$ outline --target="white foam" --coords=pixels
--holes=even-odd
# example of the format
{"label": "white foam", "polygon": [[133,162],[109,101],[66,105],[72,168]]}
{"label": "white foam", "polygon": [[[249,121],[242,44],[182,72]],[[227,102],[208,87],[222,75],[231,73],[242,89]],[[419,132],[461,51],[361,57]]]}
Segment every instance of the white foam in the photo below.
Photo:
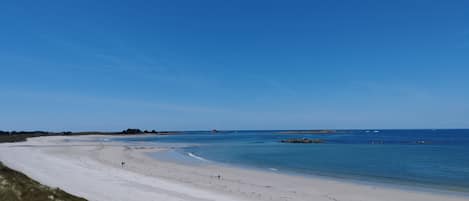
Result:
{"label": "white foam", "polygon": [[188,154],[189,156],[198,160],[205,161],[203,162],[208,162],[208,160],[206,160],[206,159],[199,156],[192,154],[194,153],[189,152]]}

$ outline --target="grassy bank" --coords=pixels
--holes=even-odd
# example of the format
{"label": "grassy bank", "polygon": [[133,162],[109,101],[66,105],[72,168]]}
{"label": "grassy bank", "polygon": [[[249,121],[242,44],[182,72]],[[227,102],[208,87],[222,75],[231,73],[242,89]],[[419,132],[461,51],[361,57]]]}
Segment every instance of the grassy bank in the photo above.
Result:
{"label": "grassy bank", "polygon": [[[51,188],[41,184],[31,179],[25,175],[17,171],[11,169],[2,164],[0,160],[0,201],[86,201],[85,199],[71,195],[57,188]],[[51,135],[46,133],[21,133],[17,134],[4,134],[0,135],[0,143],[11,142],[17,142],[24,141],[28,138],[35,137],[46,136]]]}
{"label": "grassy bank", "polygon": [[[86,201],[85,199],[71,195],[57,188],[51,188],[41,184],[31,179],[25,175],[9,168],[4,165],[0,162],[0,201]],[[74,133],[70,132],[64,132],[58,133],[38,131],[28,132],[8,132],[0,131],[0,143],[6,143],[26,141],[27,138],[46,136],[64,136],[87,135],[121,135],[154,134],[159,134],[155,131],[141,131],[138,129],[128,129],[121,132],[78,132]],[[165,134],[163,131],[161,134]]]}
{"label": "grassy bank", "polygon": [[5,166],[0,162],[0,200],[5,201],[86,201],[85,199],[71,195],[57,188],[51,188],[43,185],[31,179],[25,175],[21,173],[11,169]]}
{"label": "grassy bank", "polygon": [[12,135],[6,134],[1,134],[0,137],[0,143],[11,142],[17,142],[26,141],[27,138],[35,137],[46,136],[45,134],[16,134]]}

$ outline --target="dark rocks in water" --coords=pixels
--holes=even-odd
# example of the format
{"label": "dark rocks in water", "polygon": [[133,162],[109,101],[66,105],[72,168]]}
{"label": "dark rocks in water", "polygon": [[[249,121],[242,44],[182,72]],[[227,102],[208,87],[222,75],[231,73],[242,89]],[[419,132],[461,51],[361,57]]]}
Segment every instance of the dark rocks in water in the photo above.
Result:
{"label": "dark rocks in water", "polygon": [[312,142],[315,143],[323,143],[326,141],[322,139],[313,139]]}
{"label": "dark rocks in water", "polygon": [[431,144],[431,142],[422,140],[418,140],[420,141],[416,141],[416,144]]}
{"label": "dark rocks in water", "polygon": [[279,134],[333,134],[337,132],[334,130],[292,130],[290,131],[284,131],[276,132]]}
{"label": "dark rocks in water", "polygon": [[324,143],[325,141],[321,139],[315,139],[299,138],[295,138],[293,139],[285,139],[280,141],[283,143]]}
{"label": "dark rocks in water", "polygon": [[154,132],[158,135],[173,135],[182,133],[184,132],[174,131],[160,131],[158,132]]}

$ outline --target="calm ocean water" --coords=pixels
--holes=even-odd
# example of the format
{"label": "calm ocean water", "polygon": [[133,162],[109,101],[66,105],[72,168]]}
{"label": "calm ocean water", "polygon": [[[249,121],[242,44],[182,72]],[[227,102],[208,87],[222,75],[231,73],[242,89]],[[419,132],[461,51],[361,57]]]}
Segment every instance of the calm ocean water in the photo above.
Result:
{"label": "calm ocean water", "polygon": [[[469,188],[469,130],[350,130],[346,131],[339,131],[334,134],[280,134],[276,131],[239,131],[227,132],[213,134],[209,132],[188,132],[178,135],[142,137],[132,137],[120,139],[129,142],[139,141],[165,143],[189,143],[193,145],[180,149],[165,156],[171,158],[178,158],[178,160],[207,160],[234,165],[295,174],[328,176],[339,178],[348,178],[360,181],[377,182],[434,188],[468,192]],[[325,140],[324,144],[286,144],[278,142],[283,139],[304,137]]]}

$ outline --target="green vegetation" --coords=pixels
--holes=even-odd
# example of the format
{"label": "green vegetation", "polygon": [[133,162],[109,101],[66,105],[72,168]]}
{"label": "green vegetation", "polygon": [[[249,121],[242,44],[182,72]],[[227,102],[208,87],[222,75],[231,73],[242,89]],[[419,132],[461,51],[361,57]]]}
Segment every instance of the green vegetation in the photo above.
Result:
{"label": "green vegetation", "polygon": [[[0,143],[11,142],[17,142],[26,141],[27,138],[35,137],[48,136],[62,136],[83,135],[89,135],[104,134],[104,133],[94,132],[86,132],[80,133],[64,132],[56,133],[52,132],[36,131],[22,131],[18,132],[14,131],[10,132],[0,131]],[[105,133],[106,134],[110,134],[112,133]],[[118,133],[114,133],[112,134],[117,134]]]}
{"label": "green vegetation", "polygon": [[139,129],[134,129],[130,128],[128,129],[127,129],[121,132],[124,134],[140,134],[144,132]]}
{"label": "green vegetation", "polygon": [[[85,199],[71,195],[57,188],[52,188],[42,185],[23,174],[4,166],[0,161],[0,201],[86,201]],[[0,131],[0,143],[27,141],[26,138],[46,136],[63,136],[86,135],[133,135],[146,133],[147,134],[153,133],[154,134],[160,134],[154,130],[150,131],[142,131],[139,129],[128,129],[120,132],[93,132],[95,131],[87,132],[57,132],[35,131]],[[161,135],[168,134],[168,132],[161,132]]]}
{"label": "green vegetation", "polygon": [[16,142],[27,141],[25,140],[29,137],[36,137],[43,136],[45,135],[37,134],[0,134],[0,143],[12,142]]}
{"label": "green vegetation", "polygon": [[31,179],[25,175],[19,172],[13,170],[5,166],[0,162],[0,200],[5,201],[86,201],[86,199],[74,196],[63,191],[57,188],[51,188],[43,185]]}
{"label": "green vegetation", "polygon": [[149,131],[145,130],[143,131],[139,129],[132,129],[131,128],[118,132],[100,132],[96,131],[78,132],[72,132],[68,131],[62,132],[58,132],[36,131],[0,131],[0,143],[5,142],[17,142],[26,141],[27,138],[45,136],[66,136],[89,135],[127,135],[150,134],[157,134],[161,135],[176,134],[181,132],[156,131],[154,130]]}

